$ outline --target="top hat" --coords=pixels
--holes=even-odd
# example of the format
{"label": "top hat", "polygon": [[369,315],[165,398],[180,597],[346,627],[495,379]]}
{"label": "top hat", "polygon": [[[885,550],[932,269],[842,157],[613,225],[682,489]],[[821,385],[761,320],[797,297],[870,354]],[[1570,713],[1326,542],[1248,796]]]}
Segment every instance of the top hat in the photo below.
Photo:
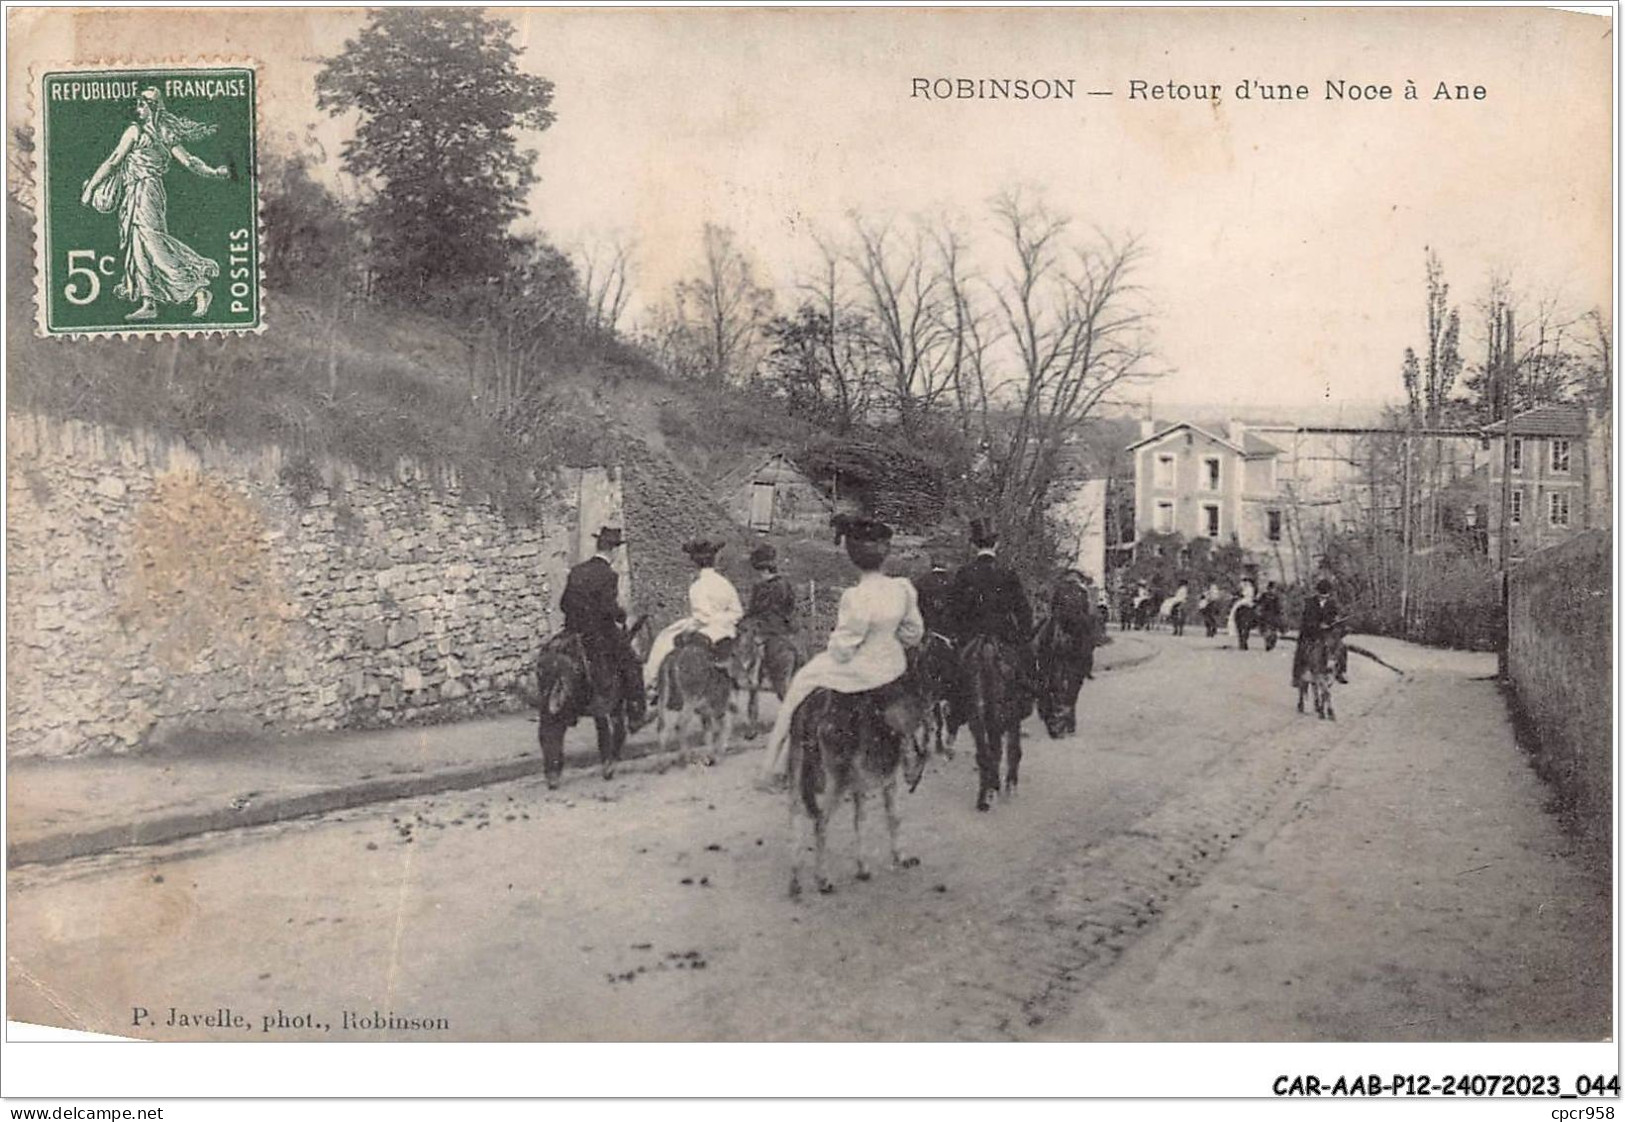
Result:
{"label": "top hat", "polygon": [[618,527],[604,526],[594,535],[599,551],[608,551],[624,544],[623,531]]}
{"label": "top hat", "polygon": [[687,555],[698,563],[708,563],[715,560],[716,556],[723,548],[725,543],[703,539],[695,539],[683,544],[682,549]]}
{"label": "top hat", "polygon": [[771,544],[761,544],[752,550],[749,558],[751,566],[755,569],[765,569],[772,568],[776,563],[776,550]]}
{"label": "top hat", "polygon": [[1316,582],[1315,588],[1317,593],[1324,594],[1329,594],[1332,590],[1332,582],[1327,578],[1323,577]]}
{"label": "top hat", "polygon": [[972,520],[970,527],[970,542],[976,549],[987,549],[995,547],[998,541],[998,534],[986,519],[977,518]]}

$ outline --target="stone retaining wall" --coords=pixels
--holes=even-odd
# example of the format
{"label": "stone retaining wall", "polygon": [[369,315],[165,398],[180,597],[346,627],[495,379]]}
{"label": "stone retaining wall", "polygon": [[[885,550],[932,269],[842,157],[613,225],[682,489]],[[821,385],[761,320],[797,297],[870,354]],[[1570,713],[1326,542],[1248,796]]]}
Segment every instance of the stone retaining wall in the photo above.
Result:
{"label": "stone retaining wall", "polygon": [[490,505],[461,494],[454,474],[402,460],[392,478],[371,478],[342,463],[301,460],[275,447],[247,450],[211,445],[196,449],[143,433],[122,434],[81,423],[15,415],[8,420],[8,752],[14,757],[129,751],[198,734],[372,727],[451,718],[518,704],[512,689],[550,627],[576,532],[573,504],[580,488],[563,479],[542,524],[512,525]]}
{"label": "stone retaining wall", "polygon": [[1534,554],[1513,569],[1509,578],[1507,670],[1518,702],[1538,738],[1538,765],[1573,807],[1588,833],[1607,841],[1613,821],[1613,744],[1612,541],[1607,531],[1592,530]]}

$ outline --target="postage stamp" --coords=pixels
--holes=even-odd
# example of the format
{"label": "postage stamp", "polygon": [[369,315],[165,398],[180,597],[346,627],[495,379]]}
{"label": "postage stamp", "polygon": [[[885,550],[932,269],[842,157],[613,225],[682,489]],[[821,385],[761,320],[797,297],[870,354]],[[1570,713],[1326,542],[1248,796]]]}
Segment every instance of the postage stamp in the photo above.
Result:
{"label": "postage stamp", "polygon": [[35,96],[39,196],[36,235],[37,332],[46,336],[259,331],[263,326],[258,214],[256,72],[251,63],[223,65],[158,65],[147,67],[48,68],[36,74]]}

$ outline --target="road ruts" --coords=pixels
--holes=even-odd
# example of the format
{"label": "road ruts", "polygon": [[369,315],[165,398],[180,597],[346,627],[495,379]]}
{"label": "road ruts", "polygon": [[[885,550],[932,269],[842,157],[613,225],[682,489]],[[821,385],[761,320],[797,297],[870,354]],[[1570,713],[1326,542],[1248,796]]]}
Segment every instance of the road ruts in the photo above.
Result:
{"label": "road ruts", "polygon": [[1358,735],[1361,718],[1393,705],[1403,684],[1389,686],[1335,723],[1287,711],[1273,728],[1225,740],[1233,749],[1216,757],[1181,792],[1127,828],[1077,854],[1056,843],[1032,867],[1050,870],[1033,883],[1007,894],[1000,909],[966,934],[960,976],[976,977],[978,960],[999,983],[960,982],[963,990],[953,1021],[953,1037],[967,1041],[1041,1039],[1044,1025],[1158,921],[1230,849],[1269,818],[1289,815],[1301,797],[1303,785],[1324,758]]}

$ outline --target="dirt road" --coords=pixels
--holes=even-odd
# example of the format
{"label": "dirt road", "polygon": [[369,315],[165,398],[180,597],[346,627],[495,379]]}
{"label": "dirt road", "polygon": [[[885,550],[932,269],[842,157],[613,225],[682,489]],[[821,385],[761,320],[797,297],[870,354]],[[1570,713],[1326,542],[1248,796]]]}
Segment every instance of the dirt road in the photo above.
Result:
{"label": "dirt road", "polygon": [[[1441,799],[1452,782],[1477,782],[1486,805],[1440,812],[1412,846],[1374,838],[1384,819],[1428,798],[1426,787],[1387,803],[1361,784],[1453,750],[1450,730],[1487,701],[1460,671],[1430,669],[1407,681],[1368,663],[1338,692],[1336,725],[1297,715],[1286,682],[1290,650],[1239,652],[1200,637],[1156,637],[1160,658],[1085,685],[1078,736],[1053,742],[1030,720],[1021,796],[977,815],[969,744],[903,799],[905,846],[924,862],[910,871],[886,871],[879,814],[869,816],[868,849],[881,871],[867,884],[852,878],[850,829],[833,830],[835,895],[789,900],[786,798],[753,787],[759,751],[732,757],[716,768],[574,780],[555,793],[532,780],[12,873],[8,964],[13,1019],[164,1039],[718,1040],[1391,1039],[1397,1021],[1408,1039],[1593,1038],[1607,1032],[1608,1000],[1591,962],[1608,971],[1608,902],[1563,857],[1559,835],[1492,704],[1469,730],[1495,773],[1433,775]],[[1471,846],[1495,848],[1515,831],[1530,859],[1477,870],[1471,892],[1437,895],[1427,916],[1409,914],[1391,886],[1472,867]],[[1533,914],[1538,888],[1554,923],[1520,924],[1508,901]],[[1284,967],[1293,983],[1317,1003],[1282,1005]],[[1407,747],[1422,727],[1441,734],[1438,750]],[[1329,1017],[1336,1002],[1372,1016]],[[218,1022],[170,1025],[171,1012]],[[1537,990],[1540,1015],[1516,1012]]]}

